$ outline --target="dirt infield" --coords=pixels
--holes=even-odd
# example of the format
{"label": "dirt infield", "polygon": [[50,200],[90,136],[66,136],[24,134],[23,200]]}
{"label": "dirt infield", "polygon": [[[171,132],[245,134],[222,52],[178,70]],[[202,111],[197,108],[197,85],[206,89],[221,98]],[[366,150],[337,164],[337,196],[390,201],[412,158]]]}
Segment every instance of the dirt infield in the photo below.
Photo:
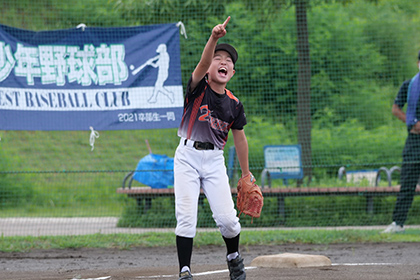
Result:
{"label": "dirt infield", "polygon": [[[247,279],[308,279],[312,280],[347,279],[378,279],[420,280],[420,243],[382,243],[380,244],[311,245],[254,246],[242,247],[241,251],[247,267]],[[0,279],[12,280],[19,279],[37,280],[48,279],[60,280],[81,279],[109,280],[144,279],[179,279],[176,275],[178,270],[176,252],[174,247],[161,247],[157,248],[137,248],[129,250],[103,249],[45,250],[39,250],[26,253],[0,253]],[[208,280],[229,279],[224,258],[225,247],[208,246],[193,249],[192,267],[195,280]],[[250,267],[251,262],[256,256],[286,253],[291,253],[324,255],[331,259],[333,265],[328,267],[306,268],[283,268],[279,269]]]}

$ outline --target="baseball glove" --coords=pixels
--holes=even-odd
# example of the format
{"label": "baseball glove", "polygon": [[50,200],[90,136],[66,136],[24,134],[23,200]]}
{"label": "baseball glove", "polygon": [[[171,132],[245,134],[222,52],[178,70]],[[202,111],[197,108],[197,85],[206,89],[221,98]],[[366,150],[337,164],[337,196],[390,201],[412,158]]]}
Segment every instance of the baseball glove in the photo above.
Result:
{"label": "baseball glove", "polygon": [[239,179],[237,187],[237,207],[239,212],[240,212],[238,217],[243,213],[252,217],[252,218],[256,218],[260,217],[261,212],[263,205],[263,196],[260,187],[255,183],[256,181],[253,175],[250,172],[248,175]]}

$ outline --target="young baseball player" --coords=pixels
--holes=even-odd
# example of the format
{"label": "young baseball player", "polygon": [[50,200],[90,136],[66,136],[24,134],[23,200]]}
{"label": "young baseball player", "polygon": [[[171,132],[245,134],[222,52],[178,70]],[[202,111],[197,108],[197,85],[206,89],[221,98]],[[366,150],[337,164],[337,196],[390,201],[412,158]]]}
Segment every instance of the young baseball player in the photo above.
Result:
{"label": "young baseball player", "polygon": [[178,134],[181,138],[180,143],[175,152],[174,163],[175,208],[177,223],[175,232],[180,270],[179,279],[192,279],[191,269],[190,265],[193,246],[193,242],[196,232],[198,201],[201,187],[204,190],[216,223],[219,228],[227,248],[227,261],[231,280],[241,280],[246,279],[246,275],[242,257],[239,252],[239,239],[241,228],[233,202],[224,160],[223,151],[230,129],[234,138],[234,143],[243,176],[249,175],[248,150],[248,144],[243,128],[247,124],[242,103],[225,87],[235,73],[234,67],[238,57],[236,50],[230,44],[217,44],[219,39],[226,35],[226,27],[230,19],[229,16],[225,22],[214,27],[205,47],[200,60],[193,72],[187,86],[184,104],[184,111]]}

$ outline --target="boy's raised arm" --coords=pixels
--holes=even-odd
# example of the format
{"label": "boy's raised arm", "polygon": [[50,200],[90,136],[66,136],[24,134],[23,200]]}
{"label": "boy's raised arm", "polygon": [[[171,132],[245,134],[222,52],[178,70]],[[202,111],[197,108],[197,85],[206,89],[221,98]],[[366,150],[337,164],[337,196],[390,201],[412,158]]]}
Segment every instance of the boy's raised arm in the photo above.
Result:
{"label": "boy's raised arm", "polygon": [[211,64],[213,58],[216,45],[217,45],[218,39],[226,35],[226,27],[230,19],[230,16],[228,16],[224,23],[216,25],[213,29],[210,37],[205,46],[200,60],[193,72],[192,75],[191,89],[195,88],[201,79],[203,79],[207,72]]}

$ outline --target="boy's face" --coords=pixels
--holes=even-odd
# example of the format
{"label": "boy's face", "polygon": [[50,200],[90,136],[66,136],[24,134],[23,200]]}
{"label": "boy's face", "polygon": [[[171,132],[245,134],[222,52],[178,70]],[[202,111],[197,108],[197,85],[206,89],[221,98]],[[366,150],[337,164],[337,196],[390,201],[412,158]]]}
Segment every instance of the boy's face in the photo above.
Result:
{"label": "boy's face", "polygon": [[235,72],[234,68],[234,64],[231,57],[228,52],[222,50],[218,50],[220,51],[215,52],[213,59],[208,71],[209,77],[210,80],[214,82],[227,84],[226,83],[231,79]]}

